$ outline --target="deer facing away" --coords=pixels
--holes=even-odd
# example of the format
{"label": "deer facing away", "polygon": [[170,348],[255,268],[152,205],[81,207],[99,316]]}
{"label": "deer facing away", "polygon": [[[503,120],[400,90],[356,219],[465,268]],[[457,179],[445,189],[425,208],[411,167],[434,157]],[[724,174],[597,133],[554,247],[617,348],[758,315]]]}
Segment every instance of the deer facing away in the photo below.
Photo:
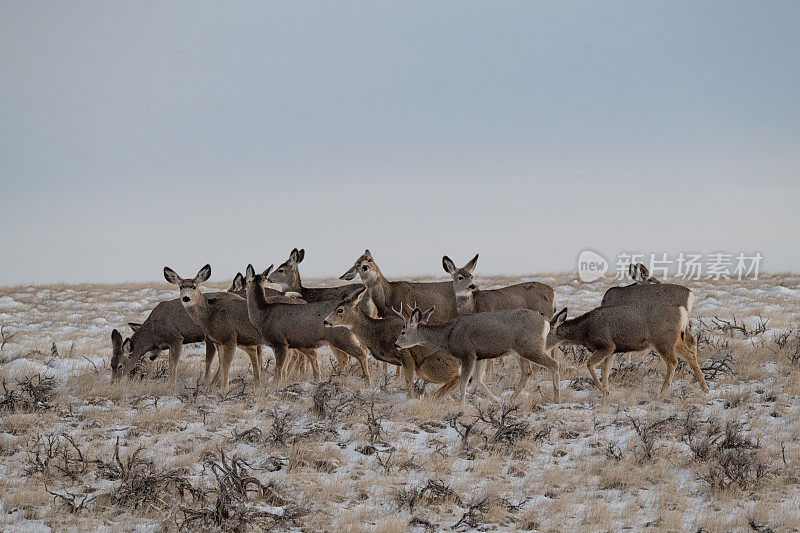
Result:
{"label": "deer facing away", "polygon": [[[652,347],[666,363],[667,370],[660,394],[664,394],[670,388],[679,357],[687,362],[704,392],[709,389],[697,360],[697,342],[688,329],[688,313],[685,307],[659,303],[645,303],[625,306],[602,306],[571,320],[566,320],[567,308],[560,311],[552,320],[547,342],[548,348],[561,344],[573,344],[585,346],[591,353],[587,361],[587,367],[595,385],[602,392],[608,394],[608,379],[613,353],[636,352]],[[598,378],[595,371],[596,364],[601,364],[602,384]]]}

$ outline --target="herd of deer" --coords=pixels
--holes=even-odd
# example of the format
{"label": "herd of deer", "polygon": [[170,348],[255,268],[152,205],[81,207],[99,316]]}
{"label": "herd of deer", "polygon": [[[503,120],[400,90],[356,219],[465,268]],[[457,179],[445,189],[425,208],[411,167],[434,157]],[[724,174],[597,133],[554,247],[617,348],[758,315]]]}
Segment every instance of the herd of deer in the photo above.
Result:
{"label": "herd of deer", "polygon": [[[165,280],[180,287],[180,298],[159,303],[143,324],[128,323],[135,333],[124,341],[118,330],[112,331],[112,380],[136,373],[148,352],[153,360],[161,350],[169,349],[169,377],[174,382],[183,344],[206,342],[205,379],[227,390],[231,363],[237,346],[249,354],[256,383],[260,383],[262,345],[270,347],[275,353],[275,383],[280,383],[293,366],[309,361],[315,381],[321,379],[316,349],[327,344],[343,367],[352,356],[359,362],[366,382],[370,382],[367,352],[381,362],[402,367],[409,397],[414,397],[413,375],[427,382],[442,384],[435,396],[444,396],[460,385],[460,402],[464,402],[467,383],[472,379],[483,394],[496,401],[483,380],[486,361],[513,353],[519,358],[520,378],[511,400],[520,395],[533,372],[532,363],[551,371],[555,401],[559,401],[559,365],[551,350],[560,344],[582,345],[591,352],[586,365],[597,389],[607,394],[609,373],[613,354],[654,349],[668,366],[661,393],[668,391],[680,357],[687,362],[704,392],[709,391],[697,359],[697,341],[690,332],[688,319],[694,299],[689,288],[652,279],[643,264],[632,264],[628,270],[635,283],[607,290],[599,308],[567,321],[567,308],[557,312],[553,288],[539,282],[526,282],[488,291],[477,288],[473,280],[478,254],[460,269],[445,255],[441,263],[453,281],[428,283],[386,280],[368,249],[340,279],[353,280],[357,275],[361,282],[330,288],[306,288],[301,283],[298,266],[304,257],[304,250],[294,249],[285,263],[258,274],[249,264],[244,277],[238,272],[228,292],[200,292],[199,285],[209,279],[212,267],[205,265],[194,278],[183,278],[165,266]],[[210,373],[214,357],[219,352],[219,367],[213,378]],[[597,376],[595,366],[601,365],[602,381]]]}

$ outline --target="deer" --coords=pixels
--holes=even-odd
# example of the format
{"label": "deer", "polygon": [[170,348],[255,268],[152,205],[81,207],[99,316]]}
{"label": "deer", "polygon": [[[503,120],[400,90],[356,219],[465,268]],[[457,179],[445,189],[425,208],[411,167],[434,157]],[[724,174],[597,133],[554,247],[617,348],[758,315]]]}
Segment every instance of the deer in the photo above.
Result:
{"label": "deer", "polygon": [[275,382],[280,383],[284,376],[284,368],[289,348],[312,349],[326,344],[354,358],[359,362],[368,387],[370,383],[370,377],[366,352],[358,345],[350,332],[339,328],[326,328],[323,323],[325,317],[338,305],[338,301],[305,302],[301,305],[286,299],[265,296],[261,288],[267,281],[273,265],[260,274],[256,273],[251,263],[246,270],[247,311],[250,322],[255,326],[264,342],[273,348],[276,357]]}
{"label": "deer", "polygon": [[[349,329],[363,347],[367,348],[378,361],[402,367],[409,399],[417,397],[412,382],[415,371],[420,378],[429,383],[444,384],[432,395],[436,398],[442,397],[456,387],[460,378],[461,362],[446,352],[419,346],[397,351],[395,342],[406,321],[401,310],[393,310],[392,314],[384,318],[373,317],[360,304],[367,291],[362,285],[343,298],[332,312],[324,318],[325,327],[340,327]],[[488,389],[483,382],[483,361],[479,361],[475,374],[475,380],[480,389],[493,401],[499,401]]]}
{"label": "deer", "polygon": [[[333,300],[338,302],[353,290],[362,284],[350,284],[334,287],[310,288],[302,286],[298,265],[303,261],[305,254],[304,249],[294,248],[290,253],[288,259],[272,271],[268,277],[267,281],[277,285],[285,292],[294,292],[299,293],[301,298],[309,303]],[[349,359],[347,354],[335,348],[331,347],[340,367],[344,368]],[[372,313],[372,303],[368,300],[363,303]]]}
{"label": "deer", "polygon": [[464,405],[467,384],[472,376],[477,361],[501,357],[513,352],[537,365],[549,370],[552,378],[555,403],[560,400],[559,380],[560,371],[558,362],[546,353],[546,343],[551,323],[539,312],[523,309],[491,311],[459,316],[453,320],[439,325],[429,325],[428,321],[435,310],[429,309],[423,312],[415,306],[410,317],[399,334],[395,344],[398,350],[420,345],[447,352],[461,361],[460,392],[460,406]]}
{"label": "deer", "polygon": [[[204,293],[199,290],[199,285],[211,277],[211,266],[207,264],[198,271],[194,278],[182,278],[170,267],[164,266],[164,277],[168,282],[180,286],[180,301],[187,313],[202,329],[206,337],[217,345],[220,351],[219,374],[220,389],[223,393],[227,392],[230,368],[237,346],[241,347],[250,357],[256,383],[260,384],[261,354],[262,342],[258,331],[248,320],[246,301],[238,295],[226,292]],[[208,382],[211,361],[206,359],[206,382]]]}
{"label": "deer", "polygon": [[[553,289],[545,284],[537,282],[525,282],[497,289],[481,290],[476,287],[473,275],[480,254],[476,254],[470,261],[460,268],[446,255],[442,257],[442,267],[452,278],[452,288],[456,301],[456,308],[459,315],[464,315],[482,312],[510,309],[528,309],[539,312],[549,319],[555,312],[555,295]],[[514,401],[524,389],[528,381],[533,374],[533,367],[525,358],[519,358],[520,380],[511,397],[510,402]]]}
{"label": "deer", "polygon": [[[709,389],[697,359],[697,341],[688,328],[688,312],[686,307],[654,302],[648,302],[629,305],[601,306],[576,318],[566,320],[567,308],[563,309],[553,317],[547,340],[548,349],[561,344],[582,345],[592,353],[587,360],[587,367],[595,385],[602,393],[609,394],[608,379],[613,353],[637,352],[650,348],[654,349],[664,361],[667,366],[666,376],[660,392],[662,396],[666,393],[672,382],[679,357],[687,362],[704,393]],[[594,369],[597,364],[601,365],[602,383],[598,378]]]}
{"label": "deer", "polygon": [[345,280],[351,280],[358,276],[363,284],[367,286],[368,292],[367,296],[376,308],[378,316],[385,317],[392,313],[392,308],[399,308],[402,303],[407,307],[414,306],[427,307],[436,309],[432,321],[439,323],[451,320],[457,316],[456,303],[451,286],[451,282],[428,282],[390,281],[385,278],[374,260],[368,248],[355,262],[353,266],[339,278]]}
{"label": "deer", "polygon": [[[306,369],[305,363],[309,362],[312,369],[314,381],[319,381],[321,376],[318,361],[318,355],[315,349],[306,349],[302,350],[291,350],[290,353],[288,367],[288,375],[292,375],[296,373],[302,374]],[[246,299],[246,282],[244,276],[241,272],[237,272],[228,291],[236,294]],[[266,297],[273,297],[288,296],[300,298],[300,294],[295,291],[290,291],[282,292],[266,285],[262,288]],[[348,358],[346,354],[343,353],[345,364]]]}
{"label": "deer", "polygon": [[[626,305],[647,302],[661,302],[684,307],[691,316],[694,299],[694,295],[690,289],[677,284],[663,283],[656,278],[651,276],[647,268],[642,263],[630,264],[628,272],[634,283],[626,286],[613,287],[607,290],[602,299],[601,306],[611,306]],[[628,363],[632,360],[629,352]]]}
{"label": "deer", "polygon": [[[206,363],[207,373],[216,353],[216,348],[213,343],[207,339],[201,327],[191,319],[178,298],[158,303],[143,323],[128,322],[133,332],[124,358],[123,352],[112,350],[111,369],[113,381],[132,374],[140,364],[145,355],[149,353],[149,359],[154,361],[160,350],[169,349],[169,381],[175,383],[177,376],[177,365],[184,345],[206,341]],[[114,348],[114,336],[112,331],[112,348]],[[122,345],[121,334],[117,331],[120,336],[120,348]]]}

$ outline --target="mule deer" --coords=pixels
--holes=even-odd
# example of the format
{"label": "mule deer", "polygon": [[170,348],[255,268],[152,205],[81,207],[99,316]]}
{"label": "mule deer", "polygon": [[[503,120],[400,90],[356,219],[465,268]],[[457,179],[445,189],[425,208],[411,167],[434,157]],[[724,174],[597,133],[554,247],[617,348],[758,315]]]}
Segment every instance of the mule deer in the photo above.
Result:
{"label": "mule deer", "polygon": [[[341,327],[349,329],[359,341],[377,360],[402,367],[409,397],[415,397],[412,380],[415,373],[426,382],[444,384],[434,393],[434,397],[442,397],[453,389],[459,381],[461,362],[449,353],[419,346],[398,351],[395,346],[395,342],[406,321],[401,312],[396,311],[384,318],[373,317],[359,305],[366,293],[366,286],[355,289],[341,301],[337,307],[325,318],[324,325],[330,327]],[[482,391],[493,400],[498,400],[488,390],[482,380],[483,375],[482,360],[475,372],[475,380]]]}
{"label": "mule deer", "polygon": [[362,369],[365,381],[370,384],[370,377],[366,353],[355,341],[349,331],[338,328],[326,328],[323,323],[325,317],[338,305],[338,301],[304,302],[300,305],[285,299],[265,297],[261,288],[268,278],[272,266],[260,274],[256,274],[252,265],[248,265],[246,272],[247,308],[250,321],[258,330],[262,339],[274,349],[276,358],[275,380],[279,383],[282,379],[288,348],[311,349],[327,344],[357,359]]}
{"label": "mule deer", "polygon": [[[471,260],[459,269],[447,255],[443,256],[442,261],[443,270],[452,276],[452,288],[455,296],[458,315],[464,315],[492,311],[511,309],[528,309],[539,312],[549,319],[555,313],[555,295],[552,288],[542,283],[536,282],[526,282],[496,289],[482,290],[477,288],[474,282],[473,274],[479,256],[477,253]],[[533,374],[533,368],[528,360],[519,357],[520,380],[510,400],[514,401],[524,389],[528,381]]]}
{"label": "mule deer", "polygon": [[122,358],[123,351],[118,354],[112,353],[111,367],[113,380],[132,374],[146,354],[150,353],[149,359],[154,361],[160,350],[169,349],[169,380],[175,382],[177,375],[177,363],[181,357],[183,344],[206,342],[206,350],[207,370],[217,351],[212,341],[207,340],[203,330],[188,314],[179,300],[175,299],[158,303],[142,324],[128,323],[134,331],[130,339],[129,349]]}
{"label": "mule deer", "polygon": [[[587,361],[587,367],[595,385],[602,392],[608,394],[608,378],[613,353],[636,352],[652,347],[667,364],[667,372],[660,394],[664,394],[670,387],[679,357],[687,362],[704,392],[709,389],[697,360],[697,341],[688,329],[688,313],[685,307],[659,303],[641,303],[627,306],[602,306],[571,320],[566,320],[567,308],[560,311],[552,320],[547,342],[547,348],[561,344],[571,344],[582,345],[592,352]],[[601,364],[603,383],[598,379],[594,369],[597,364]]]}
{"label": "mule deer", "polygon": [[669,283],[662,283],[655,278],[650,276],[647,268],[639,262],[638,264],[629,266],[629,272],[635,283],[625,286],[613,287],[607,290],[602,299],[601,306],[614,306],[644,303],[663,303],[684,307],[690,315],[694,301],[694,296],[691,290],[681,285]]}
{"label": "mule deer", "polygon": [[[305,253],[303,249],[294,248],[290,253],[288,259],[271,272],[266,280],[281,287],[282,291],[299,293],[301,298],[309,303],[332,300],[337,302],[353,291],[353,289],[363,285],[359,284],[350,284],[334,287],[309,288],[302,285],[298,265],[303,261]],[[335,348],[331,347],[340,367],[344,369],[349,359],[347,354]],[[372,313],[372,302],[368,300],[362,304]]]}
{"label": "mule deer", "polygon": [[352,280],[357,274],[368,289],[368,297],[376,307],[378,316],[383,317],[389,316],[394,308],[399,308],[402,303],[407,307],[416,306],[435,308],[435,313],[431,320],[437,323],[451,320],[457,316],[456,305],[450,282],[430,282],[426,283],[403,281],[388,281],[375,263],[369,250],[365,250],[350,269],[342,275],[339,279]]}
{"label": "mule deer", "polygon": [[477,360],[501,357],[513,352],[538,365],[550,370],[554,389],[554,402],[560,399],[558,362],[546,353],[546,340],[551,325],[541,313],[522,309],[493,311],[461,316],[449,322],[438,325],[426,325],[434,309],[421,312],[416,306],[397,339],[396,347],[400,349],[421,345],[448,352],[461,361],[460,404],[464,403],[467,384],[474,371]]}
{"label": "mule deer", "polygon": [[[169,267],[164,266],[164,276],[167,281],[180,287],[180,300],[189,315],[202,329],[206,337],[218,345],[220,349],[219,375],[221,391],[227,391],[230,367],[237,346],[241,347],[250,357],[256,382],[260,384],[261,354],[262,342],[258,331],[248,320],[246,300],[235,294],[226,292],[202,293],[199,289],[199,284],[208,280],[211,274],[211,267],[207,263],[194,278],[183,279]],[[211,361],[206,359],[206,380],[208,380]]]}

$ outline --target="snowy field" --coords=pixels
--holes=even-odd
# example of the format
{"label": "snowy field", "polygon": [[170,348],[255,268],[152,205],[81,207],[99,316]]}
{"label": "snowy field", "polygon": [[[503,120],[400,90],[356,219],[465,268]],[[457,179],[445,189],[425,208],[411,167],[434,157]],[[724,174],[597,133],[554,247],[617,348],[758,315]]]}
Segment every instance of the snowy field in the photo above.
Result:
{"label": "snowy field", "polygon": [[[592,387],[581,350],[569,349],[557,355],[562,365],[561,403],[553,404],[549,373],[538,371],[515,407],[493,406],[473,393],[463,413],[453,400],[406,399],[402,379],[372,363],[373,387],[365,387],[355,363],[343,371],[332,369],[328,349],[323,350],[323,383],[312,383],[310,372],[277,391],[268,382],[256,389],[245,353],[236,354],[231,389],[225,397],[199,386],[205,349],[199,345],[188,346],[180,363],[178,383],[170,386],[165,377],[165,356],[148,366],[144,379],[110,383],[110,331],[115,327],[129,336],[126,321],[142,321],[157,302],[178,296],[168,284],[145,285],[0,287],[0,322],[4,339],[0,360],[0,531],[94,530],[119,531],[292,529],[310,531],[559,530],[797,530],[800,522],[800,275],[767,275],[756,281],[704,281],[688,283],[697,296],[691,326],[699,341],[699,358],[712,390],[704,395],[688,369],[681,364],[668,396],[658,399],[665,366],[656,355],[616,356],[608,398]],[[544,281],[555,288],[560,308],[567,304],[571,317],[597,306],[612,280],[581,284],[571,274],[476,279],[484,288],[526,280]],[[495,366],[487,385],[508,400],[517,376],[517,361],[509,359]],[[264,365],[270,378],[274,365],[265,352]]]}

